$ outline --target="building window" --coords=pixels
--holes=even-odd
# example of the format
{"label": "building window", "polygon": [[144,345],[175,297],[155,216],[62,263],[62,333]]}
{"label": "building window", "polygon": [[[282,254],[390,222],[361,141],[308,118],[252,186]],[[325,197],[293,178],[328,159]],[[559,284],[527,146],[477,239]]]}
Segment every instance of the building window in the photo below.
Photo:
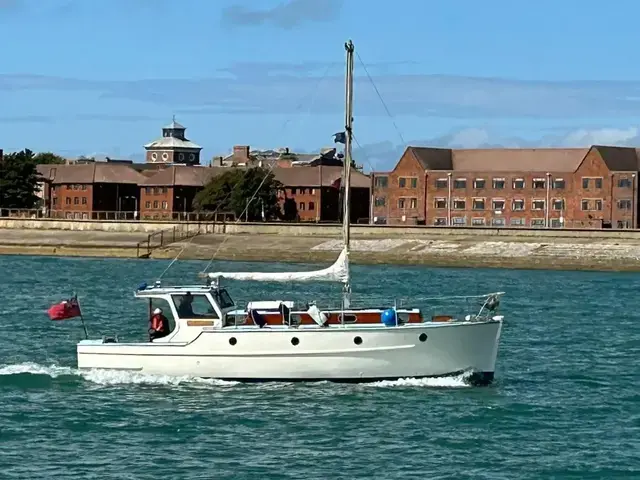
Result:
{"label": "building window", "polygon": [[493,218],[491,222],[492,226],[504,226],[505,224],[505,219],[503,218]]}
{"label": "building window", "polygon": [[466,223],[466,218],[464,217],[453,217],[452,220],[452,225],[455,226],[464,226]]}
{"label": "building window", "polygon": [[378,207],[384,207],[386,203],[386,198],[384,197],[376,197],[375,200],[375,206]]}
{"label": "building window", "polygon": [[310,194],[313,195],[315,194],[315,189],[313,188],[310,189]]}
{"label": "building window", "polygon": [[553,180],[552,187],[555,189],[565,189],[565,180],[561,178],[558,178]]}
{"label": "building window", "polygon": [[453,209],[456,210],[465,210],[466,208],[466,200],[464,199],[454,199],[453,202]]}
{"label": "building window", "polygon": [[601,199],[592,199],[594,200],[587,199],[583,199],[581,202],[581,209],[584,211],[601,211],[602,209],[603,203]]}
{"label": "building window", "polygon": [[406,178],[404,177],[400,177],[399,180],[399,187],[402,188],[406,188]]}
{"label": "building window", "polygon": [[485,224],[485,219],[483,218],[477,217],[479,218],[472,218],[472,225],[475,226],[484,226]]}
{"label": "building window", "polygon": [[536,189],[544,189],[546,186],[546,180],[542,178],[534,178],[532,184],[533,188]]}
{"label": "building window", "polygon": [[297,190],[294,186],[294,188],[291,188],[291,193],[292,195],[296,195]]}
{"label": "building window", "polygon": [[494,178],[493,181],[493,188],[496,189],[504,189],[505,187],[505,179],[503,178]]}
{"label": "building window", "polygon": [[74,205],[79,205],[80,201],[79,203],[79,197],[74,197]]}
{"label": "building window", "polygon": [[565,209],[565,200],[563,199],[553,199],[552,204],[553,211],[554,210],[561,211]]}
{"label": "building window", "polygon": [[315,203],[313,202],[309,202],[308,206],[310,211],[315,210]]}
{"label": "building window", "polygon": [[72,185],[68,184],[67,186],[66,184],[66,189],[68,190],[72,189]]}
{"label": "building window", "polygon": [[439,225],[439,226],[443,225],[447,225],[447,218],[438,217],[434,219],[434,225]]}
{"label": "building window", "polygon": [[152,188],[150,187],[146,187],[145,189],[145,193],[148,195],[152,194]]}
{"label": "building window", "polygon": [[158,208],[159,204],[159,203],[156,199],[153,203],[153,208],[156,209]]}
{"label": "building window", "polygon": [[386,176],[380,176],[375,178],[375,187],[380,188],[387,188],[388,186],[388,177]]}
{"label": "building window", "polygon": [[477,189],[484,189],[485,187],[486,182],[485,179],[475,179],[474,182],[474,188]]}
{"label": "building window", "polygon": [[454,182],[454,188],[459,189],[465,189],[466,187],[466,179],[462,178],[460,179],[455,179]]}
{"label": "building window", "polygon": [[534,227],[544,227],[545,225],[545,220],[543,219],[531,219],[531,226]]}
{"label": "building window", "polygon": [[594,182],[594,186],[597,190],[602,188],[603,179],[600,177],[594,177],[596,178],[588,177],[583,177],[582,180],[582,188],[585,189],[589,189],[590,187],[591,180],[595,181]]}
{"label": "building window", "polygon": [[161,192],[162,190],[162,194],[166,194],[168,190],[167,187],[162,187]]}
{"label": "building window", "polygon": [[545,206],[545,200],[534,199],[532,202],[532,210],[544,210]]}
{"label": "building window", "polygon": [[300,202],[299,205],[299,209],[300,211],[304,211],[305,209],[305,204],[304,202]]}
{"label": "building window", "polygon": [[631,179],[627,178],[620,178],[618,181],[618,187],[621,188],[630,188],[632,187],[632,183]]}
{"label": "building window", "polygon": [[400,177],[399,180],[399,187],[402,188],[417,188],[417,178],[415,177]]}
{"label": "building window", "polygon": [[496,199],[492,200],[492,209],[495,210],[500,210],[500,211],[504,210],[505,204],[505,200],[501,199]]}
{"label": "building window", "polygon": [[168,202],[166,201],[162,201],[162,209],[167,210],[168,208]]}
{"label": "building window", "polygon": [[475,210],[484,210],[485,208],[485,199],[483,198],[474,198],[472,201],[472,209]]}
{"label": "building window", "polygon": [[151,203],[150,201],[146,201],[145,204],[145,208],[149,209],[150,207],[151,209]]}
{"label": "building window", "polygon": [[66,197],[65,200],[65,204],[67,205],[71,205],[71,199],[70,197]]}
{"label": "building window", "polygon": [[195,160],[195,154],[193,153],[192,152],[189,156],[190,160],[193,161]]}
{"label": "building window", "polygon": [[603,185],[603,179],[600,177],[596,178],[595,179],[595,188],[597,189],[601,189]]}
{"label": "building window", "polygon": [[305,195],[306,193],[306,188],[300,188],[300,192],[298,192],[302,195]]}
{"label": "building window", "polygon": [[440,178],[435,180],[435,187],[438,188],[447,188],[448,184],[448,180],[445,178]]}
{"label": "building window", "polygon": [[512,184],[512,188],[515,189],[524,189],[525,187],[525,180],[522,178],[517,178],[513,180]]}
{"label": "building window", "polygon": [[405,200],[404,198],[400,198],[399,200],[398,198],[398,208],[403,209],[405,208]]}
{"label": "building window", "polygon": [[57,203],[57,198],[54,197],[52,200],[52,204],[55,206]]}
{"label": "building window", "polygon": [[625,221],[619,220],[617,222],[617,228],[620,229],[625,229],[632,228],[631,226],[631,222],[628,220],[623,220]]}
{"label": "building window", "polygon": [[625,210],[630,210],[632,206],[632,201],[629,199],[621,199],[623,200],[618,200],[617,205],[618,203],[618,209]]}
{"label": "building window", "polygon": [[412,209],[416,209],[417,207],[417,198],[411,198],[410,201],[410,208]]}
{"label": "building window", "polygon": [[513,199],[512,202],[512,211],[523,211],[525,208],[525,200],[523,199]]}
{"label": "building window", "polygon": [[179,153],[179,160],[183,161],[184,159],[184,153]]}
{"label": "building window", "polygon": [[434,208],[439,209],[445,209],[447,206],[447,199],[445,198],[435,198],[434,203]]}
{"label": "building window", "polygon": [[87,190],[87,185],[85,184],[83,184],[81,188],[84,192],[85,191]]}
{"label": "building window", "polygon": [[550,222],[550,226],[553,228],[561,228],[562,226],[562,222],[557,218],[552,218]]}
{"label": "building window", "polygon": [[87,205],[87,197],[82,197],[82,205]]}
{"label": "building window", "polygon": [[521,218],[511,218],[510,221],[510,225],[513,226],[525,226],[525,219]]}
{"label": "building window", "polygon": [[167,152],[164,152],[162,155],[163,160],[168,160],[169,156]]}

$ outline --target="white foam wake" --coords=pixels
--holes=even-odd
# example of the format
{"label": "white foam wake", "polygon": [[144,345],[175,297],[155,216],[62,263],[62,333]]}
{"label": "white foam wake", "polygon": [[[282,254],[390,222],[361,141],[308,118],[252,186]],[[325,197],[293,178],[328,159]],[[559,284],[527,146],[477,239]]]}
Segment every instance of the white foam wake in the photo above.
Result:
{"label": "white foam wake", "polygon": [[472,386],[466,382],[469,375],[467,372],[459,375],[447,377],[415,378],[403,378],[396,380],[385,380],[366,384],[371,386],[388,388],[393,387],[416,387],[439,388],[467,388]]}
{"label": "white foam wake", "polygon": [[137,372],[93,369],[89,370],[79,370],[74,368],[54,365],[48,366],[27,362],[19,364],[0,366],[0,375],[18,375],[22,374],[43,375],[55,378],[62,376],[75,376],[98,385],[124,385],[128,384],[143,385],[175,386],[180,385],[207,386],[230,386],[235,385],[239,382],[234,382],[186,376],[180,376],[156,375]]}

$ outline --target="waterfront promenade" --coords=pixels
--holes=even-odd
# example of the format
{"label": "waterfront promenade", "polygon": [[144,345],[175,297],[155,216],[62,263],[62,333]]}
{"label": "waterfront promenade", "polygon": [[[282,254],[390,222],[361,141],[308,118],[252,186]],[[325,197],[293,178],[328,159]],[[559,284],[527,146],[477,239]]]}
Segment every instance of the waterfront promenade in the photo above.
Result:
{"label": "waterfront promenade", "polygon": [[[137,257],[148,248],[150,258],[173,258],[181,251],[181,259],[209,259],[213,256],[220,260],[255,260],[290,262],[331,262],[336,258],[340,247],[340,225],[272,224],[216,224],[145,222],[109,222],[12,219],[0,219],[0,254],[120,257]],[[626,230],[584,230],[400,227],[353,225],[351,262],[363,264],[385,264],[439,266],[640,271],[640,231]],[[159,231],[166,232],[161,241]],[[175,236],[175,230],[182,234]]]}

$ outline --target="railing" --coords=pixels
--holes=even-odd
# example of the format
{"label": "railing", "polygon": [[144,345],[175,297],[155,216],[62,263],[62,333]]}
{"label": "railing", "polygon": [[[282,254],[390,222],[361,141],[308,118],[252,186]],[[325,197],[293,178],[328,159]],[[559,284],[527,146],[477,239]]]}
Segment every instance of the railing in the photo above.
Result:
{"label": "railing", "polygon": [[148,258],[152,252],[154,250],[179,241],[195,237],[200,233],[200,229],[199,225],[194,225],[198,228],[195,230],[189,228],[190,224],[186,224],[186,228],[174,227],[158,231],[148,234],[147,239],[137,243],[136,248],[136,256],[139,258]]}

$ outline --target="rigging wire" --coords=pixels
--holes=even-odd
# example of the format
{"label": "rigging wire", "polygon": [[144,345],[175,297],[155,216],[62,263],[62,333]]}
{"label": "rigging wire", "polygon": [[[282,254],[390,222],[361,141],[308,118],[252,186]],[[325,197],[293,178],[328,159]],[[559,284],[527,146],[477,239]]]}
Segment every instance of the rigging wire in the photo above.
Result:
{"label": "rigging wire", "polygon": [[388,107],[376,85],[367,68],[360,56],[358,52],[355,53],[364,70],[378,97],[381,102],[395,129],[402,143],[402,145],[406,145],[405,140],[392,115]]}

